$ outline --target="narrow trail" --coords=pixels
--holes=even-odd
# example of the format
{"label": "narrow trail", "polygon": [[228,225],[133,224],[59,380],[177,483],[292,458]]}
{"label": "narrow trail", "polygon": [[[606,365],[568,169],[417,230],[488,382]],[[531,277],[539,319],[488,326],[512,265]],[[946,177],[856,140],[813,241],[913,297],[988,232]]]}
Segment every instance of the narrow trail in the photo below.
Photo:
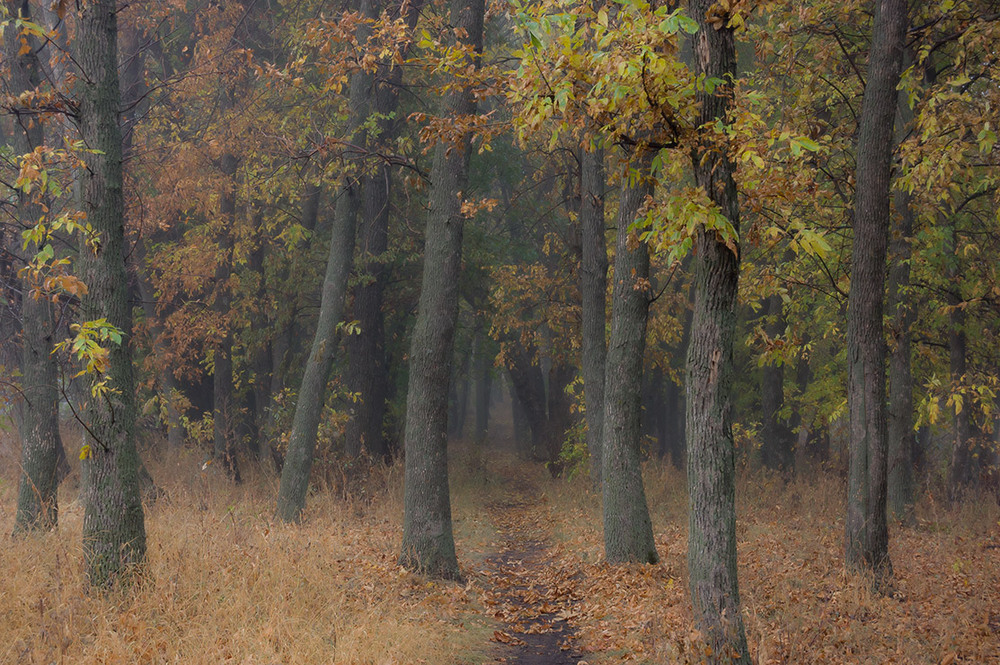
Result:
{"label": "narrow trail", "polygon": [[507,488],[505,498],[488,505],[488,512],[498,535],[495,551],[485,558],[485,569],[481,571],[485,578],[484,602],[490,615],[502,623],[502,628],[495,631],[491,639],[499,645],[496,661],[513,665],[578,665],[583,662],[583,656],[574,646],[574,631],[567,621],[576,616],[574,606],[580,599],[573,576],[566,575],[553,566],[547,543],[549,534],[544,522],[545,509],[538,490],[525,478],[508,469],[500,471]]}

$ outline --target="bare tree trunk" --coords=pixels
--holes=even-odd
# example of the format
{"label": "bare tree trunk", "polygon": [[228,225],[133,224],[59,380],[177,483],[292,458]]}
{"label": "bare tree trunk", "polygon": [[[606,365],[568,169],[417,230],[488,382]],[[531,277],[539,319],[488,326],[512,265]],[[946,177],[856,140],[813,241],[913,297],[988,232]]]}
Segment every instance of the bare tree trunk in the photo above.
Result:
{"label": "bare tree trunk", "polygon": [[907,18],[906,0],[878,0],[872,36],[867,79],[862,105],[856,155],[856,178],[851,283],[848,305],[848,397],[850,420],[850,462],[845,541],[846,561],[849,570],[872,575],[876,587],[888,583],[893,574],[889,557],[886,506],[887,459],[886,403],[886,354],[883,318],[883,295],[886,282],[886,263],[890,218],[890,197],[893,130]]}
{"label": "bare tree trunk", "polygon": [[[464,220],[460,196],[467,188],[472,136],[464,135],[460,146],[440,144],[436,147],[431,174],[432,188],[426,229],[421,293],[411,347],[405,434],[405,473],[404,528],[400,564],[435,576],[454,579],[459,577],[452,527],[447,464],[447,399],[453,353],[454,332],[458,311],[458,284],[460,276]],[[450,22],[477,54],[482,51],[484,0],[452,0]],[[446,96],[443,116],[448,117],[468,116],[476,111],[476,102],[471,89],[456,89]]]}
{"label": "bare tree trunk", "polygon": [[[736,560],[735,505],[735,451],[731,425],[734,338],[739,271],[739,241],[740,219],[733,165],[728,156],[729,146],[707,131],[692,155],[696,184],[703,189],[729,223],[735,237],[721,238],[720,231],[699,226],[695,240],[695,294],[687,362],[687,431],[689,503],[689,535],[688,558],[691,597],[697,626],[713,651],[712,662],[750,663],[740,605]],[[733,105],[730,81],[736,74],[736,58],[733,28],[709,25],[707,16],[713,0],[690,0],[689,11],[700,27],[692,39],[696,73],[724,81],[713,93],[699,92],[701,107],[699,126],[724,121]]]}
{"label": "bare tree trunk", "polygon": [[81,11],[77,41],[81,75],[78,81],[80,93],[78,120],[82,139],[91,151],[85,154],[84,205],[88,221],[102,238],[96,255],[85,260],[89,293],[82,300],[82,316],[88,320],[105,318],[122,332],[122,341],[109,349],[108,391],[89,401],[86,416],[90,454],[82,461],[83,497],[85,509],[83,528],[84,555],[90,584],[101,587],[112,586],[126,578],[145,562],[146,542],[143,511],[139,490],[139,462],[135,439],[136,412],[132,352],[132,322],[125,265],[122,137],[119,125],[120,90],[118,76],[116,6],[114,0],[90,0]]}
{"label": "bare tree trunk", "polygon": [[611,331],[607,354],[603,434],[602,486],[604,534],[606,560],[611,563],[633,562],[656,563],[658,559],[642,478],[641,457],[641,393],[649,302],[649,251],[646,243],[638,241],[630,228],[653,191],[653,183],[650,171],[652,152],[644,150],[629,163],[629,172],[624,175],[619,211],[613,283]]}

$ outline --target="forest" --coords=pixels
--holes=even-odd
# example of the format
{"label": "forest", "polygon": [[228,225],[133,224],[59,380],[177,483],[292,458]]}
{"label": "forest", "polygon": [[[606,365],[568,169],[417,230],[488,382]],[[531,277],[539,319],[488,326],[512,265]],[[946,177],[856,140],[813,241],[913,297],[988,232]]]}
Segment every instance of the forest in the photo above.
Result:
{"label": "forest", "polygon": [[0,663],[296,663],[598,665],[617,663],[740,664],[1000,664],[1000,149],[1000,2],[992,0],[2,0],[0,30]]}

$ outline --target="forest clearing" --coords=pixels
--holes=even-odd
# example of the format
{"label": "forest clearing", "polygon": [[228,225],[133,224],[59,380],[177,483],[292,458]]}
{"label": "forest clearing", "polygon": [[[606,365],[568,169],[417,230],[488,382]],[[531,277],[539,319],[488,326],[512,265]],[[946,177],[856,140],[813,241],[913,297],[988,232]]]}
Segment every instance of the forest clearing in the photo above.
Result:
{"label": "forest clearing", "polygon": [[[584,477],[554,479],[541,465],[519,461],[502,447],[479,450],[464,442],[453,447],[452,466],[455,535],[464,582],[438,582],[398,566],[402,505],[400,464],[375,469],[349,497],[334,487],[315,491],[302,526],[285,526],[273,518],[274,477],[253,474],[239,487],[203,473],[194,452],[149,464],[163,493],[148,509],[149,569],[134,593],[104,596],[87,593],[79,535],[82,507],[65,484],[60,530],[0,551],[0,635],[0,663],[29,663],[354,664],[527,664],[702,663],[686,591],[686,496],[684,475],[657,462],[644,469],[661,563],[609,565],[603,561],[599,500]],[[918,503],[916,527],[893,530],[892,549],[897,574],[893,596],[879,596],[844,572],[842,556],[844,490],[836,474],[820,471],[787,484],[768,472],[740,473],[738,491],[740,579],[750,648],[758,664],[938,664],[1000,662],[1000,510],[991,502],[949,510],[926,496]],[[553,619],[564,618],[570,629],[543,646],[545,658],[529,659],[540,650],[519,642],[546,635]],[[0,522],[12,523],[15,479],[8,471],[0,483]],[[489,560],[526,545],[542,549],[526,564],[492,567]],[[503,587],[527,584],[534,590],[531,606],[512,606]]]}

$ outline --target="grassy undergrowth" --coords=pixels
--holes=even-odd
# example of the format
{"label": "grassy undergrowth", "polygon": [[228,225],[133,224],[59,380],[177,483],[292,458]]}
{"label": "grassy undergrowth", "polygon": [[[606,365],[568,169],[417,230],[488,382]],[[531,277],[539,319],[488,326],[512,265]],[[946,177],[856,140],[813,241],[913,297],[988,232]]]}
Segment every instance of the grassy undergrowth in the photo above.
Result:
{"label": "grassy undergrowth", "polygon": [[[185,452],[169,462],[150,462],[148,468],[165,494],[147,509],[148,571],[135,591],[104,597],[86,592],[80,539],[83,515],[72,475],[62,488],[58,531],[35,537],[11,540],[15,504],[16,457],[6,455],[0,494],[0,565],[0,663],[76,663],[295,664],[336,663],[409,664],[478,663],[488,659],[490,622],[481,615],[475,591],[460,584],[440,584],[404,571],[395,564],[401,537],[402,499],[402,466],[374,470],[360,499],[325,490],[311,495],[303,526],[283,526],[272,520],[276,480],[255,473],[239,487],[200,470],[200,457]],[[458,459],[455,477],[458,498],[454,507],[458,545],[463,552],[480,551],[491,533],[476,494],[465,486],[480,481],[459,470],[471,466]]]}
{"label": "grassy undergrowth", "polygon": [[[373,469],[361,486],[320,489],[310,496],[303,526],[289,527],[273,522],[274,476],[250,471],[240,487],[200,470],[200,457],[188,452],[148,465],[164,495],[146,509],[150,564],[142,583],[132,592],[105,597],[85,591],[80,540],[82,513],[73,476],[62,487],[59,531],[16,541],[7,535],[13,523],[17,460],[11,445],[0,449],[0,571],[0,663],[328,663],[417,664],[488,663],[496,658],[489,639],[495,626],[483,608],[482,559],[496,549],[496,536],[486,506],[504,495],[501,466],[514,465],[536,490],[532,526],[549,534],[552,577],[575,584],[579,601],[569,615],[589,664],[700,662],[691,653],[696,641],[686,589],[686,496],[684,475],[657,463],[646,467],[646,483],[661,562],[654,566],[605,566],[599,502],[586,477],[552,480],[543,468],[472,450],[453,455],[453,509],[460,562],[469,584],[437,583],[401,570],[395,563],[402,531],[402,465]],[[884,664],[1000,663],[1000,510],[988,499],[951,510],[923,496],[915,528],[892,527],[891,552],[896,572],[896,594],[876,597],[842,571],[844,481],[823,473],[787,485],[772,475],[748,472],[738,480],[740,587],[751,649],[760,665],[788,663]]]}

